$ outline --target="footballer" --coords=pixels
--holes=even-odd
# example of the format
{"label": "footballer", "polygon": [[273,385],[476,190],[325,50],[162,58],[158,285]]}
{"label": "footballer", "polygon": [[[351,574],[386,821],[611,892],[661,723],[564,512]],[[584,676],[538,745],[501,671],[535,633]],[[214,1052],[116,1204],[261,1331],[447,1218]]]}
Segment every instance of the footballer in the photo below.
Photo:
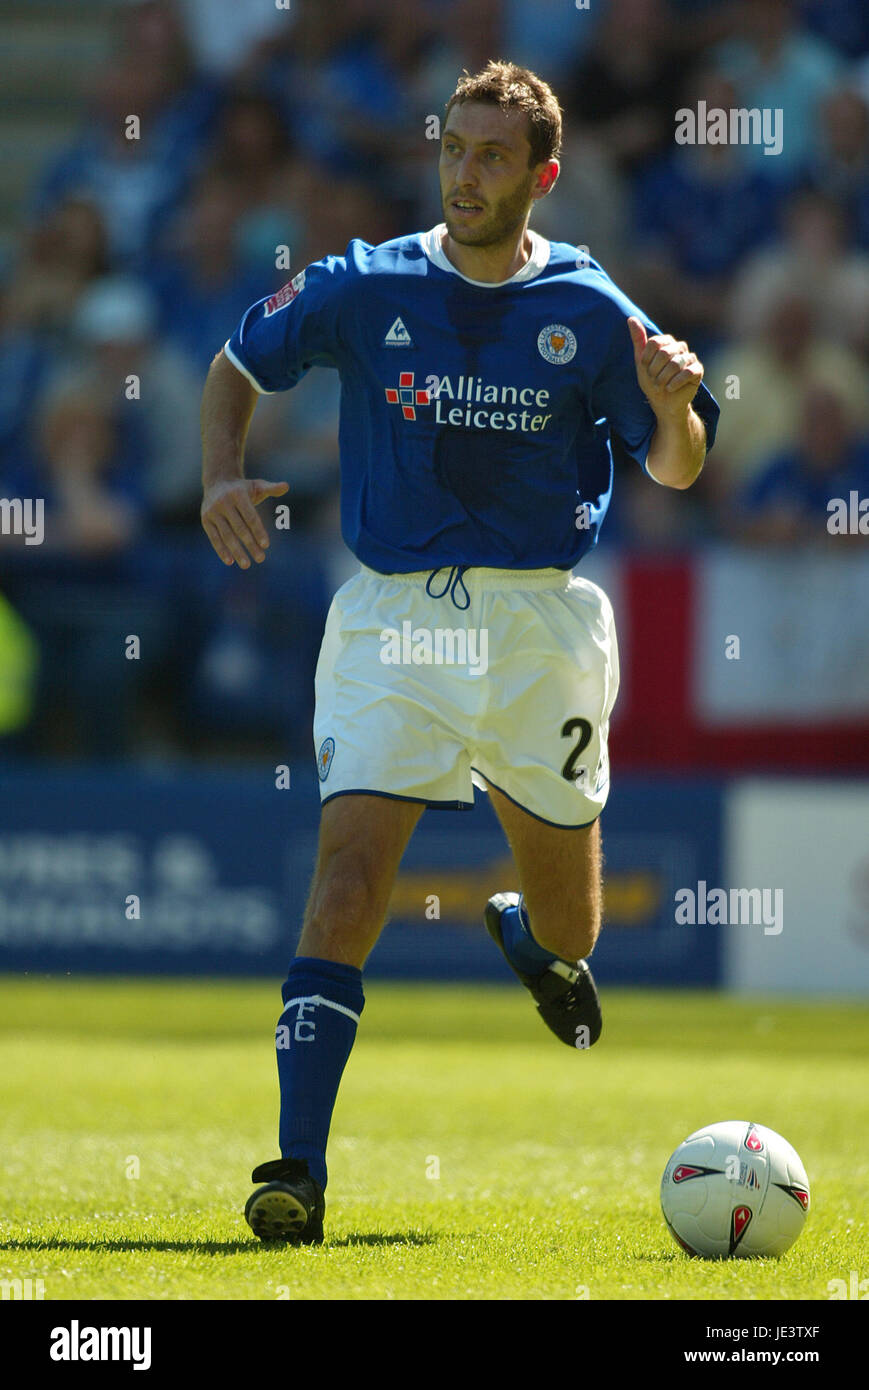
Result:
{"label": "footballer", "polygon": [[[221,561],[245,569],[264,560],[270,542],[255,507],[289,485],[245,478],[243,446],[258,396],[292,388],[313,365],[340,373],[341,527],[360,568],[331,601],[315,678],[314,746],[322,803],[317,859],[297,951],[284,982],[276,1040],[280,1092],[279,1157],[256,1167],[244,1216],[261,1239],[310,1244],[323,1240],[326,1147],[334,1104],[363,1008],[362,968],[380,933],[402,855],[425,807],[468,808],[478,787],[489,794],[512,851],[520,891],[495,894],[484,910],[485,925],[557,1039],[578,1050],[594,1044],[602,1030],[599,1001],[588,963],[601,923],[601,814],[609,791],[608,728],[620,678],[612,609],[604,592],[572,570],[595,543],[611,497],[614,455],[630,455],[656,484],[683,490],[696,481],[713,440],[719,412],[694,352],[657,328],[575,244],[546,241],[528,225],[533,205],[550,194],[559,176],[561,109],[550,87],[526,68],[495,60],[475,75],[464,73],[446,107],[439,161],[443,223],[375,246],[354,238],[344,254],[310,264],[279,291],[251,306],[210,368],[203,395],[203,527]],[[384,632],[436,632],[449,622],[488,637],[485,673],[468,664],[381,659]]]}

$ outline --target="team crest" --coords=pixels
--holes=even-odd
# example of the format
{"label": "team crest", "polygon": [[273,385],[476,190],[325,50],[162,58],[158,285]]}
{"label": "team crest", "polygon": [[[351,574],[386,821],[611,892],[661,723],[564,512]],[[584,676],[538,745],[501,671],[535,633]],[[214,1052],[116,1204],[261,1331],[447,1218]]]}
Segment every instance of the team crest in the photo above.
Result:
{"label": "team crest", "polygon": [[325,782],[328,776],[335,750],[335,740],[329,736],[322,744],[318,753],[317,764],[318,775],[321,782]]}
{"label": "team crest", "polygon": [[573,332],[566,326],[559,324],[551,324],[544,328],[540,333],[537,340],[538,349],[542,357],[547,361],[556,365],[564,364],[572,360],[575,355],[577,347],[577,341]]}

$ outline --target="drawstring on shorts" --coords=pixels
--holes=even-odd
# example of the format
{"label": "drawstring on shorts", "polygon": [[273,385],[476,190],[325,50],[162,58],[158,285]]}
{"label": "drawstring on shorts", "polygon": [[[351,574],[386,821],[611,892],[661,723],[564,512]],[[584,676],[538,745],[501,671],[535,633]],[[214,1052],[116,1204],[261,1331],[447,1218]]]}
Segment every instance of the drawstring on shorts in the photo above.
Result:
{"label": "drawstring on shorts", "polygon": [[[463,578],[464,574],[471,566],[467,565],[452,565],[446,583],[438,594],[431,589],[432,582],[444,567],[438,567],[431,572],[426,583],[426,592],[431,598],[440,599],[449,593],[453,603],[456,608],[463,611],[470,607],[470,595]],[[459,585],[463,591],[467,601],[463,603],[458,602],[456,595],[456,590]]]}

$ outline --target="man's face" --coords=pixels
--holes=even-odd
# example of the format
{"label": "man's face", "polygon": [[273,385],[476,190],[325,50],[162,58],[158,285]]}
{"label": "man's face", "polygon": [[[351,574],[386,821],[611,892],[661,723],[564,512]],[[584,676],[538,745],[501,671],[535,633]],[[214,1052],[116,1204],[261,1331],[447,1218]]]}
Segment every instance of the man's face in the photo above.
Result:
{"label": "man's face", "polygon": [[439,171],[444,218],[450,237],[459,244],[486,247],[508,239],[524,222],[533,199],[549,190],[558,172],[555,160],[529,168],[530,147],[527,134],[529,117],[521,111],[502,112],[497,105],[471,101],[453,106],[442,135]]}

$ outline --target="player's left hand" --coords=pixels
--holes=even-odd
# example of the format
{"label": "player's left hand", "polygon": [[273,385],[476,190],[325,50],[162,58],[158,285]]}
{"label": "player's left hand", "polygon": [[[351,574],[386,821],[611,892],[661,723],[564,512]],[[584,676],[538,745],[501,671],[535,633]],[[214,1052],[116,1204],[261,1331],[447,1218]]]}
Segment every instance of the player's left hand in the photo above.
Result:
{"label": "player's left hand", "polygon": [[684,341],[680,342],[669,335],[648,336],[644,325],[638,318],[631,316],[627,320],[633,346],[638,382],[657,417],[680,417],[687,411],[703,379],[704,371],[702,364]]}

